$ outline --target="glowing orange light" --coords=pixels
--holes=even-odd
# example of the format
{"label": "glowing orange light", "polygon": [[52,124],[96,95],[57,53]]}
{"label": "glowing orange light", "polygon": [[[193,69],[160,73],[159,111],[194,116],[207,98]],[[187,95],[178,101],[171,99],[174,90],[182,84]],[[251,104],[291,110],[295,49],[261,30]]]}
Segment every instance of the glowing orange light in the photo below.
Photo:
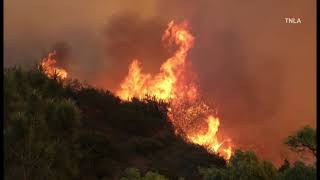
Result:
{"label": "glowing orange light", "polygon": [[[189,142],[203,146],[210,152],[219,153],[223,155],[226,159],[230,158],[232,151],[231,147],[221,147],[224,141],[220,142],[217,136],[220,120],[210,114],[212,110],[207,104],[200,99],[197,82],[188,80],[188,75],[193,74],[186,67],[186,63],[188,52],[191,48],[195,39],[188,30],[188,24],[184,22],[180,24],[176,24],[171,20],[161,39],[169,45],[177,45],[178,48],[172,57],[168,59],[161,65],[159,73],[154,76],[143,73],[141,63],[137,60],[133,60],[129,68],[128,74],[120,86],[120,88],[116,93],[122,100],[129,100],[134,97],[141,98],[145,97],[147,95],[153,96],[158,99],[170,102],[170,105],[168,115],[175,128],[177,133],[181,132]],[[207,131],[203,133],[205,128]]]}
{"label": "glowing orange light", "polygon": [[62,79],[66,79],[68,75],[67,71],[61,68],[56,67],[56,59],[55,61],[54,57],[56,54],[55,50],[54,52],[50,52],[47,57],[42,60],[40,65],[41,65],[43,69],[45,74],[49,77],[51,78],[55,76],[55,74],[58,78]]}

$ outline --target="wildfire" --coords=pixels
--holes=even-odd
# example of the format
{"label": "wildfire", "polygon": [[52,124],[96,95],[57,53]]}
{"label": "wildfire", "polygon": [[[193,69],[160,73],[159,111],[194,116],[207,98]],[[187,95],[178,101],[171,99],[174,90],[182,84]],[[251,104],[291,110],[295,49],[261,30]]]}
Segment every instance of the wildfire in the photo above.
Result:
{"label": "wildfire", "polygon": [[56,61],[54,57],[55,57],[56,53],[55,51],[48,53],[48,56],[41,61],[41,66],[43,69],[46,75],[51,78],[55,76],[55,74],[58,78],[62,79],[66,79],[68,75],[67,71],[61,68],[56,67]]}
{"label": "wildfire", "polygon": [[228,160],[233,152],[230,145],[225,148],[224,141],[220,142],[217,136],[220,120],[212,115],[213,111],[213,108],[211,108],[200,98],[198,85],[192,71],[188,69],[186,64],[188,52],[193,47],[194,38],[188,29],[188,24],[184,22],[180,24],[175,24],[174,21],[171,21],[164,33],[162,39],[168,47],[174,45],[178,47],[174,55],[163,63],[160,68],[160,72],[154,76],[142,72],[142,66],[138,59],[133,60],[129,67],[129,71],[127,76],[116,93],[122,100],[129,100],[134,97],[143,98],[147,95],[153,96],[158,99],[170,102],[170,105],[168,115],[175,128],[177,133],[184,134],[186,140],[192,143],[200,145],[206,148],[209,152],[220,153]]}
{"label": "wildfire", "polygon": [[216,136],[220,122],[219,119],[212,116],[209,116],[207,120],[208,126],[208,131],[204,134],[197,134],[194,136],[190,136],[188,137],[193,143],[206,146],[208,149],[216,153],[222,144],[221,142],[220,144]]}

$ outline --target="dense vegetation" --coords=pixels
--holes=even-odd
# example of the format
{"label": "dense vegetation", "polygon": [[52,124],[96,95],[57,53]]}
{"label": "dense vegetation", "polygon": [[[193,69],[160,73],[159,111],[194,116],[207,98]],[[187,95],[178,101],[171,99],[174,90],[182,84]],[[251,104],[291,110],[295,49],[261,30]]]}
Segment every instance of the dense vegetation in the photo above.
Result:
{"label": "dense vegetation", "polygon": [[201,147],[186,143],[183,138],[175,135],[172,127],[167,118],[167,104],[148,97],[142,100],[134,99],[130,102],[122,101],[108,91],[101,90],[82,84],[75,80],[62,81],[57,78],[49,78],[39,69],[25,70],[15,67],[4,70],[4,176],[6,180],[20,179],[27,180],[60,179],[108,179],[141,180],[192,179],[315,179],[316,172],[315,167],[307,166],[299,161],[292,166],[287,161],[280,169],[276,169],[271,163],[259,160],[253,152],[243,152],[238,150],[228,163],[218,155],[208,154],[206,150]]}

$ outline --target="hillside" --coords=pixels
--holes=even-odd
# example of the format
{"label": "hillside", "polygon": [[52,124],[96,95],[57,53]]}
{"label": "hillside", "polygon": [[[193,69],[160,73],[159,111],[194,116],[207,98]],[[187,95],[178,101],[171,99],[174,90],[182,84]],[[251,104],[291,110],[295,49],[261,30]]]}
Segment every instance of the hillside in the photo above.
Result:
{"label": "hillside", "polygon": [[[187,177],[194,179],[198,177],[198,167],[208,167],[214,165],[222,168],[226,163],[222,157],[210,154],[202,147],[187,143],[180,137],[176,136],[166,114],[167,110],[165,102],[159,102],[152,98],[148,98],[141,100],[135,99],[129,102],[121,100],[110,92],[84,85],[75,80],[71,80],[62,82],[58,79],[50,79],[38,69],[27,71],[17,68],[5,69],[4,81],[5,129],[5,141],[7,146],[6,167],[10,174],[18,179],[25,173],[33,179],[42,179],[38,172],[43,170],[44,166],[52,163],[50,170],[58,173],[61,178],[81,177],[85,179],[113,178],[117,179],[126,168],[134,167],[139,169],[143,172],[156,171],[170,178]],[[20,149],[16,154],[22,154],[31,157],[27,159],[17,159],[11,149]],[[28,161],[34,162],[33,166],[27,167]],[[42,152],[44,148],[48,148],[51,146],[47,153]],[[19,167],[11,170],[10,167]]]}
{"label": "hillside", "polygon": [[[134,180],[159,180],[176,179],[195,180],[199,179],[210,180],[220,179],[225,180],[243,179],[276,180],[311,180],[316,179],[316,170],[315,165],[308,166],[298,161],[291,165],[286,159],[278,170],[271,162],[261,160],[251,151],[243,152],[239,150],[235,151],[228,162],[218,155],[207,152],[203,147],[191,144],[175,134],[173,127],[167,117],[168,105],[151,97],[126,101],[121,100],[110,92],[83,84],[76,80],[61,80],[56,77],[48,78],[41,69],[24,70],[18,67],[12,67],[4,70],[4,159],[4,179],[9,180],[19,179],[34,180],[82,179],[87,180],[109,179]],[[296,150],[303,148],[311,149],[316,156],[316,130],[307,126],[295,134],[288,137],[286,144]],[[308,147],[298,143],[307,141]]]}

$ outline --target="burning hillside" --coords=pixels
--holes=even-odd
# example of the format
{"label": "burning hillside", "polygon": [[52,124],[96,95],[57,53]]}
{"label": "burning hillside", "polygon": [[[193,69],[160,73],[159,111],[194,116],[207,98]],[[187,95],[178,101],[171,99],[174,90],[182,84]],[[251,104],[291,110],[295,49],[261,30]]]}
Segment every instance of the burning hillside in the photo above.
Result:
{"label": "burning hillside", "polygon": [[232,153],[230,141],[224,140],[219,140],[217,134],[220,122],[219,118],[212,115],[214,108],[208,106],[205,101],[202,100],[199,90],[197,82],[192,71],[187,68],[187,56],[189,51],[193,45],[194,38],[188,29],[188,23],[184,22],[180,24],[175,24],[175,22],[171,21],[163,35],[162,40],[169,47],[173,47],[177,46],[177,49],[172,57],[168,59],[161,65],[159,73],[153,76],[150,74],[143,73],[141,64],[138,59],[133,60],[129,68],[129,71],[127,76],[116,93],[122,100],[129,100],[134,97],[142,98],[148,95],[160,100],[164,100],[170,104],[168,116],[170,117],[170,120],[174,126],[177,134],[181,135],[188,141],[192,143],[198,144],[206,148],[209,152],[220,153],[227,159],[229,159]]}
{"label": "burning hillside", "polygon": [[50,53],[49,53],[47,57],[42,60],[40,65],[44,71],[44,72],[48,77],[52,77],[56,76],[61,79],[66,79],[68,75],[67,71],[65,69],[61,68],[56,65],[57,62],[55,58],[56,52],[54,51]]}
{"label": "burning hillside", "polygon": [[[129,71],[127,76],[116,93],[122,100],[130,100],[134,97],[142,99],[146,96],[152,96],[158,100],[162,100],[170,104],[168,116],[175,129],[176,133],[184,137],[186,141],[203,146],[210,152],[215,153],[219,153],[227,159],[231,157],[232,152],[230,139],[220,140],[217,135],[220,123],[220,119],[214,116],[215,109],[209,106],[202,98],[199,89],[195,73],[188,66],[187,56],[189,51],[192,47],[194,42],[194,38],[188,28],[187,21],[180,24],[176,24],[172,20],[163,34],[162,40],[168,48],[176,48],[174,55],[166,60],[160,67],[160,72],[154,76],[142,72],[142,66],[140,60],[134,59],[129,67]],[[65,79],[69,76],[66,70],[57,66],[57,62],[55,58],[56,52],[54,51],[41,61],[41,66],[48,77],[52,77],[56,76],[61,79]]]}

